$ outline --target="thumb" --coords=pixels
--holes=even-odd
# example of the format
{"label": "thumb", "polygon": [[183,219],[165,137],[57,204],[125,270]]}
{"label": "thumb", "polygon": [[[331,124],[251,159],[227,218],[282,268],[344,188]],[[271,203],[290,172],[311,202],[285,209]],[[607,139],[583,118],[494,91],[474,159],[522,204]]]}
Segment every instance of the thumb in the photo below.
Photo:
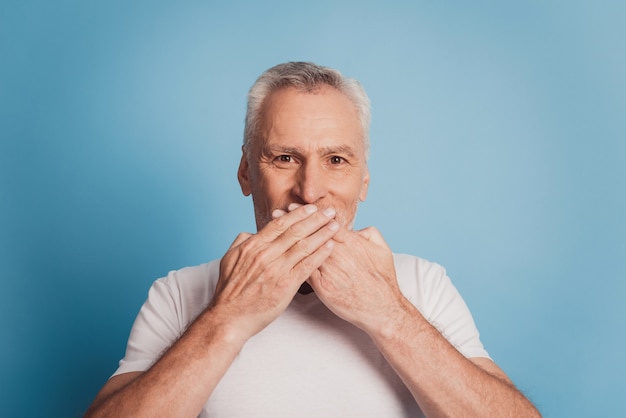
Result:
{"label": "thumb", "polygon": [[372,226],[365,228],[358,231],[357,232],[360,236],[364,238],[373,243],[383,246],[388,246],[384,239],[382,235],[377,228]]}

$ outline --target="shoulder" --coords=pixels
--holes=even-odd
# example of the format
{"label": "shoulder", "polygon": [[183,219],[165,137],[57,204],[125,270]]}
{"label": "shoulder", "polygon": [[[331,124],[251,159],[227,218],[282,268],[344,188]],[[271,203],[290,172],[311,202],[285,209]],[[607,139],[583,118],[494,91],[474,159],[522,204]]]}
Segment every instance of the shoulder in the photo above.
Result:
{"label": "shoulder", "polygon": [[412,271],[416,270],[420,273],[425,274],[440,272],[445,272],[444,267],[436,263],[414,255],[393,253],[394,262],[397,269],[400,268],[404,270],[409,269]]}
{"label": "shoulder", "polygon": [[444,296],[457,292],[447,274],[446,270],[442,265],[416,256],[405,254],[397,254],[393,253],[394,262],[398,284],[402,292],[412,303],[423,311],[428,311],[433,308],[433,303],[440,300]]}
{"label": "shoulder", "polygon": [[432,284],[447,276],[445,268],[439,264],[416,256],[405,254],[398,254],[394,253],[393,255],[397,278],[400,286],[409,286],[413,283]]}
{"label": "shoulder", "polygon": [[177,270],[170,271],[166,276],[158,279],[154,282],[150,290],[149,297],[149,301],[161,306],[165,304],[170,306],[170,309],[174,310],[182,323],[184,324],[194,318],[200,311],[206,307],[213,297],[214,292],[219,276],[219,266],[220,260],[218,259],[201,265],[187,267]]}
{"label": "shoulder", "polygon": [[444,337],[466,357],[489,357],[482,344],[471,314],[464,301],[448,276],[444,267],[438,264],[418,257],[402,254],[394,254],[397,280],[402,293],[413,303],[424,316]]}
{"label": "shoulder", "polygon": [[216,259],[207,263],[171,271],[164,277],[159,279],[154,283],[161,283],[168,286],[197,291],[207,290],[215,287],[219,276],[219,266],[220,260]]}

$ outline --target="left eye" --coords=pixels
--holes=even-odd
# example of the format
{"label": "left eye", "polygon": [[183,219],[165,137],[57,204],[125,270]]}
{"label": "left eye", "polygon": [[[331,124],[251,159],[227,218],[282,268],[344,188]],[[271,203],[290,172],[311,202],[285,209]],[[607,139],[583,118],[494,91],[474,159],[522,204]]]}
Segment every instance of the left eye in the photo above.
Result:
{"label": "left eye", "polygon": [[333,164],[340,164],[344,162],[344,159],[341,157],[337,156],[333,156],[331,157],[330,158],[330,163]]}

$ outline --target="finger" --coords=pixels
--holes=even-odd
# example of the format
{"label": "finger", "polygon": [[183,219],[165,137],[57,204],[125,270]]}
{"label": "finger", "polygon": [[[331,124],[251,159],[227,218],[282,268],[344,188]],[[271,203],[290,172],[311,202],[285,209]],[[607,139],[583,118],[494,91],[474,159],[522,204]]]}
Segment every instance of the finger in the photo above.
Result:
{"label": "finger", "polygon": [[334,243],[330,238],[321,246],[310,255],[300,260],[294,267],[292,271],[297,279],[297,284],[300,285],[315,274],[319,274],[318,268],[326,261],[331,254],[333,249]]}
{"label": "finger", "polygon": [[[305,238],[298,241],[287,251],[285,260],[288,265],[295,265],[305,258],[313,254],[322,246],[326,245],[333,237],[339,229],[340,227],[339,223],[333,220],[329,223],[315,232]],[[331,242],[331,247],[335,242]]]}
{"label": "finger", "polygon": [[357,231],[358,234],[366,239],[371,242],[383,246],[388,246],[382,235],[377,228],[373,227],[368,227],[361,230]]}
{"label": "finger", "polygon": [[340,228],[340,229],[335,235],[333,238],[334,241],[341,243],[346,243],[350,237],[351,236],[349,235],[354,233],[354,231],[348,230],[344,228]]}
{"label": "finger", "polygon": [[302,206],[301,204],[296,203],[293,203],[289,204],[287,209],[288,209],[289,212],[293,211],[298,208]]}
{"label": "finger", "polygon": [[280,217],[286,214],[287,214],[287,212],[281,209],[275,209],[272,213],[272,219],[275,219]]}
{"label": "finger", "polygon": [[330,237],[336,233],[340,226],[333,220],[335,213],[333,208],[328,208],[323,211],[317,212],[307,218],[293,224],[280,236],[274,241],[274,247],[281,253],[287,252],[294,246],[301,247],[303,256],[310,255],[318,246],[323,244],[326,240],[314,239],[308,239],[326,226],[330,229],[330,233],[317,234],[316,237],[325,236]]}
{"label": "finger", "polygon": [[318,287],[320,282],[322,278],[321,273],[318,266],[318,269],[316,269],[312,272],[307,280],[306,280],[313,289],[313,290],[317,292],[316,288]]}
{"label": "finger", "polygon": [[[273,220],[269,223],[258,233],[255,241],[249,241],[248,250],[262,253],[260,260],[264,260],[268,263],[272,263],[278,259],[297,243],[315,233],[333,220],[335,213],[334,209],[327,209],[318,212],[314,205],[312,214],[310,208],[313,205],[306,205],[296,209],[292,212]],[[323,245],[323,241],[316,244],[308,241],[303,243],[299,244],[303,249],[300,257],[296,259],[292,259],[284,266],[290,269],[303,257],[309,254],[317,248],[316,246]],[[283,262],[286,258],[282,258]]]}
{"label": "finger", "polygon": [[267,243],[274,241],[277,237],[281,235],[294,224],[309,217],[318,211],[317,207],[314,205],[306,205],[282,216],[275,218],[264,227],[257,234],[262,242]]}

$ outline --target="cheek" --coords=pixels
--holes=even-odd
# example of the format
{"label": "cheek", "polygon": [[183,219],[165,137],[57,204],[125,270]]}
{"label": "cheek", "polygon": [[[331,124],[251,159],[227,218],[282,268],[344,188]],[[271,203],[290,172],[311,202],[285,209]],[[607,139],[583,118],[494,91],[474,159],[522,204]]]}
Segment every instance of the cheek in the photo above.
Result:
{"label": "cheek", "polygon": [[293,187],[289,177],[286,173],[260,173],[257,190],[270,204],[274,206],[286,199],[288,199],[291,194],[292,187]]}
{"label": "cheek", "polygon": [[358,179],[351,178],[347,179],[339,184],[337,189],[338,195],[342,196],[343,199],[350,202],[354,201],[358,201],[363,189],[363,182],[360,178]]}
{"label": "cheek", "polygon": [[360,179],[353,179],[341,184],[341,186],[336,189],[336,194],[335,205],[337,205],[340,210],[339,214],[340,218],[339,220],[341,224],[346,225],[350,224],[354,221],[354,217],[357,211],[360,200],[360,196],[362,195],[363,183]]}

